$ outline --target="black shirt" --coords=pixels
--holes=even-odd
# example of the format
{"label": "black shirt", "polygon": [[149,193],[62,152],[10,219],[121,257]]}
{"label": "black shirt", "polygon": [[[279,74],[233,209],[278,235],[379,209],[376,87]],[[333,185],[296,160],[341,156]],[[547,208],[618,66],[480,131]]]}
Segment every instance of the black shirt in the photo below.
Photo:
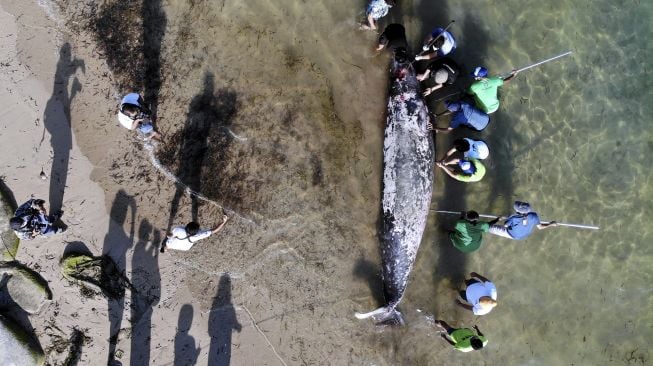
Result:
{"label": "black shirt", "polygon": [[405,29],[402,25],[398,24],[391,24],[385,27],[384,32],[380,35],[379,40],[379,44],[383,45],[387,48],[393,51],[399,48],[407,48],[407,42],[405,33]]}
{"label": "black shirt", "polygon": [[451,59],[446,57],[442,57],[437,59],[427,67],[430,71],[430,77],[434,79],[436,74],[439,70],[445,70],[448,74],[448,78],[445,84],[453,84],[456,80],[460,73],[460,69],[458,65]]}

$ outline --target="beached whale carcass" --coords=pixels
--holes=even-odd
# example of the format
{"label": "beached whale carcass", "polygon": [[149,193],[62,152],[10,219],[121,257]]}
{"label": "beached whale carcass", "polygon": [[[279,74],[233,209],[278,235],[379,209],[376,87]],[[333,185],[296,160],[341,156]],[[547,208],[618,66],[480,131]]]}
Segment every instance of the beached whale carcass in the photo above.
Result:
{"label": "beached whale carcass", "polygon": [[396,309],[403,296],[408,280],[425,228],[431,200],[433,183],[434,145],[431,131],[426,127],[429,121],[427,108],[419,90],[419,84],[412,66],[401,54],[396,54],[392,64],[386,127],[384,135],[384,166],[382,206],[383,214],[383,225],[380,233],[385,306],[369,313],[361,314],[357,313],[356,317],[360,319],[372,317],[378,322],[393,321],[403,323],[401,315]]}

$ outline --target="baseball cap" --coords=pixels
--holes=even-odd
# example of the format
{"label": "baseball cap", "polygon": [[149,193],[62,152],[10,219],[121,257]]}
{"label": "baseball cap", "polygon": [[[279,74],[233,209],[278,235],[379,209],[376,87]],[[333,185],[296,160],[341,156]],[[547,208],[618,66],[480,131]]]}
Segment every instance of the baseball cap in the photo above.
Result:
{"label": "baseball cap", "polygon": [[437,84],[441,84],[445,83],[448,79],[448,75],[449,76],[446,70],[440,69],[435,73],[434,80]]}
{"label": "baseball cap", "polygon": [[514,210],[518,213],[522,214],[526,214],[533,211],[532,210],[530,204],[525,202],[519,201],[515,201],[514,206]]}
{"label": "baseball cap", "polygon": [[480,78],[485,77],[488,75],[488,71],[485,67],[481,66],[479,66],[475,68],[473,73],[472,74],[473,77]]}
{"label": "baseball cap", "polygon": [[463,154],[467,157],[478,159],[486,159],[489,155],[489,149],[486,143],[482,141],[473,140],[468,138],[465,138],[468,142],[470,146],[468,151]]}
{"label": "baseball cap", "polygon": [[468,174],[473,174],[476,170],[474,165],[468,160],[460,160],[458,163],[459,167],[460,167],[463,173]]}

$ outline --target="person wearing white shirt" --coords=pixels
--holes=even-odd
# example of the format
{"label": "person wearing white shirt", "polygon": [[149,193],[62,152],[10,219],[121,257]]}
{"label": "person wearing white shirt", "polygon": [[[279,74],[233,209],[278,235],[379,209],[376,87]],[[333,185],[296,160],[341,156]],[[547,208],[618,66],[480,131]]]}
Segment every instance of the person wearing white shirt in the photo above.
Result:
{"label": "person wearing white shirt", "polygon": [[473,277],[465,282],[466,286],[465,291],[460,291],[459,295],[467,304],[457,299],[456,302],[462,307],[473,312],[476,315],[484,315],[489,313],[497,304],[497,291],[495,286],[491,281],[475,272],[471,272],[469,276]]}
{"label": "person wearing white shirt", "polygon": [[223,216],[223,221],[220,225],[213,229],[200,229],[199,223],[191,222],[184,226],[178,226],[172,229],[167,235],[166,239],[162,244],[160,251],[164,253],[166,248],[177,250],[186,251],[190,250],[197,241],[204,239],[220,231],[228,220],[228,216]]}

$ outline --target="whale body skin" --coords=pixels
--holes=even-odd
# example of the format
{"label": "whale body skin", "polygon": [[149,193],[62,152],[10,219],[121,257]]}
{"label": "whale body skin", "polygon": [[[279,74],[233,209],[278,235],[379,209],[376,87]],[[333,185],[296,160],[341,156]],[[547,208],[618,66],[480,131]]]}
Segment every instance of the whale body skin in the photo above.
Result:
{"label": "whale body skin", "polygon": [[387,111],[387,118],[384,136],[384,164],[382,210],[383,222],[380,234],[385,306],[368,313],[355,315],[360,319],[371,317],[378,322],[392,321],[403,324],[401,314],[395,309],[403,297],[427,221],[433,188],[434,144],[431,131],[427,127],[429,121],[428,110],[420,91],[413,67],[409,64],[393,61]]}

